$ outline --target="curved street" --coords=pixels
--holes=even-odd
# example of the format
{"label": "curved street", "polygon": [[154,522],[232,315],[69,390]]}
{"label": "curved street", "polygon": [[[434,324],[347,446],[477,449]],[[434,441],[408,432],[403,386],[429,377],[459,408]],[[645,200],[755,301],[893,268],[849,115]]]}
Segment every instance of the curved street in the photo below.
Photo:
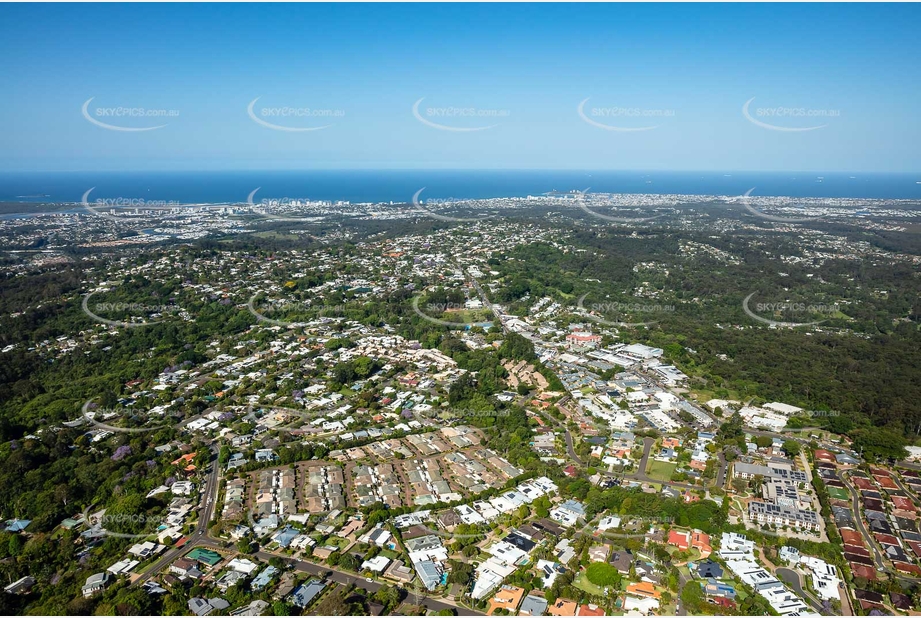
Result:
{"label": "curved street", "polygon": [[867,542],[873,554],[878,567],[881,568],[885,563],[885,558],[879,550],[874,538],[867,529],[861,516],[860,503],[860,497],[859,492],[853,487],[846,470],[841,475],[842,481],[848,489],[852,497],[852,509],[854,516],[854,520],[860,532]]}
{"label": "curved street", "polygon": [[775,572],[776,577],[789,585],[798,596],[807,602],[818,612],[822,612],[822,604],[805,589],[803,577],[800,573],[788,567],[778,567]]}

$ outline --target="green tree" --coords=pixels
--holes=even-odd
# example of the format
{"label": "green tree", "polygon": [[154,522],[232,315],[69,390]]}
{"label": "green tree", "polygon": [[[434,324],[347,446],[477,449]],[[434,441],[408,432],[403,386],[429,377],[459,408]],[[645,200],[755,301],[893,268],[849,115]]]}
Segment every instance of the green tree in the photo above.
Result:
{"label": "green tree", "polygon": [[787,440],[783,442],[782,447],[784,452],[790,457],[795,457],[799,455],[801,451],[801,447],[798,441],[791,440]]}
{"label": "green tree", "polygon": [[619,585],[621,579],[620,574],[616,568],[610,564],[599,562],[592,562],[586,569],[586,576],[589,581],[597,586],[606,587],[615,587]]}

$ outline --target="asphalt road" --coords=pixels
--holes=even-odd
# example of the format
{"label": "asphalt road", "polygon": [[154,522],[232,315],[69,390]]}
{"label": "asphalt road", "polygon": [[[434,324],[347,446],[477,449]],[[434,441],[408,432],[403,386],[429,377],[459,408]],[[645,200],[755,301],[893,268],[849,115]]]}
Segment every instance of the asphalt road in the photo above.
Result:
{"label": "asphalt road", "polygon": [[584,462],[579,458],[574,449],[574,444],[573,439],[571,433],[568,429],[564,429],[564,436],[567,448],[568,455],[572,459],[579,465],[584,465]]}
{"label": "asphalt road", "polygon": [[878,550],[874,537],[869,532],[865,526],[861,513],[859,502],[860,498],[859,494],[850,481],[845,472],[841,474],[842,479],[850,492],[852,497],[852,509],[855,516],[854,519],[861,533],[867,541],[870,548],[874,555],[877,565],[881,568],[885,563],[882,553]]}
{"label": "asphalt road", "polygon": [[718,471],[716,482],[716,487],[723,488],[724,486],[726,474],[728,467],[728,463],[726,460],[723,452],[718,452],[718,458],[720,462],[720,467]]}
{"label": "asphalt road", "polygon": [[631,475],[626,475],[631,478],[646,482],[657,482],[646,475],[646,471],[651,450],[655,443],[655,439],[651,437],[646,437],[644,440],[644,451],[637,468],[637,472]]}
{"label": "asphalt road", "polygon": [[[700,486],[670,481],[663,481],[654,479],[648,476],[645,472],[652,448],[656,440],[647,436],[644,440],[644,453],[638,465],[637,473],[622,475],[623,479],[630,479],[642,482],[660,484],[666,486],[690,490],[697,490],[706,489]],[[604,471],[601,473],[611,476],[621,476]]]}
{"label": "asphalt road", "polygon": [[778,567],[775,572],[776,577],[789,585],[797,595],[808,603],[817,611],[822,612],[822,605],[808,593],[804,589],[801,575],[792,569],[785,567]]}
{"label": "asphalt road", "polygon": [[[203,506],[200,505],[198,522],[187,543],[181,547],[169,550],[162,556],[149,568],[132,583],[136,585],[140,585],[206,538],[207,532],[217,501],[217,492],[219,484],[219,462],[215,459],[211,462],[212,469],[207,478],[205,491],[202,495]],[[216,454],[216,448],[212,446],[212,454]]]}

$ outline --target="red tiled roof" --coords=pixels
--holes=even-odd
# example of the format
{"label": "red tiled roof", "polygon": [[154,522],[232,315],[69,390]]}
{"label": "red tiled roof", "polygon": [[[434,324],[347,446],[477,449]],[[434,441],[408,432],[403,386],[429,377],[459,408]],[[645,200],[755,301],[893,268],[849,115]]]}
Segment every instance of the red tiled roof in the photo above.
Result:
{"label": "red tiled roof", "polygon": [[882,544],[885,544],[898,546],[899,544],[898,540],[895,536],[887,534],[881,533],[873,533],[876,540]]}
{"label": "red tiled roof", "polygon": [[864,546],[851,545],[845,544],[844,548],[844,552],[866,557],[870,556],[869,550]]}
{"label": "red tiled roof", "polygon": [[921,567],[916,565],[897,561],[893,561],[893,565],[897,570],[901,572],[908,573],[916,575],[921,575]]}
{"label": "red tiled roof", "polygon": [[677,547],[680,549],[688,549],[689,545],[688,533],[675,530],[670,530],[669,533],[667,543]]}
{"label": "red tiled roof", "polygon": [[852,572],[855,577],[861,577],[865,579],[875,581],[877,577],[876,571],[871,566],[850,563],[850,567]]}
{"label": "red tiled roof", "polygon": [[874,478],[881,487],[885,489],[898,489],[898,485],[888,476],[874,476]]}
{"label": "red tiled roof", "polygon": [[710,536],[700,531],[696,530],[692,532],[691,539],[691,546],[702,551],[711,551]]}
{"label": "red tiled roof", "polygon": [[840,532],[845,545],[854,545],[863,546],[864,542],[863,537],[857,532],[853,530],[847,529],[841,529]]}
{"label": "red tiled roof", "polygon": [[913,552],[916,556],[921,557],[921,542],[915,541],[907,541],[907,543]]}

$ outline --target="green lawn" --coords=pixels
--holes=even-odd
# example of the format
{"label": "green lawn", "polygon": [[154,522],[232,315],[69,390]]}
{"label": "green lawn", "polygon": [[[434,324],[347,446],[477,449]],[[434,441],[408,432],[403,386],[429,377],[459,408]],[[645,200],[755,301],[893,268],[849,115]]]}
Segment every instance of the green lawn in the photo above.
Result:
{"label": "green lawn", "polygon": [[675,463],[656,461],[654,460],[649,462],[648,468],[646,472],[648,476],[654,479],[662,481],[670,481],[671,477],[677,466]]}
{"label": "green lawn", "polygon": [[332,535],[332,536],[327,537],[326,545],[335,546],[341,549],[349,545],[350,541],[344,538]]}
{"label": "green lawn", "polygon": [[844,489],[837,487],[830,487],[826,486],[826,490],[829,496],[832,498],[840,500],[847,500],[849,497],[849,493]]}
{"label": "green lawn", "polygon": [[488,309],[481,309],[469,310],[465,309],[463,310],[443,312],[440,316],[434,315],[432,316],[446,321],[461,324],[472,324],[493,321],[494,317]]}
{"label": "green lawn", "polygon": [[587,578],[585,572],[581,572],[573,582],[574,587],[578,588],[590,594],[602,596],[604,594],[604,590],[600,587],[590,582]]}
{"label": "green lawn", "polygon": [[157,560],[155,559],[150,559],[144,563],[139,565],[133,569],[133,572],[142,575],[148,571],[156,564]]}

